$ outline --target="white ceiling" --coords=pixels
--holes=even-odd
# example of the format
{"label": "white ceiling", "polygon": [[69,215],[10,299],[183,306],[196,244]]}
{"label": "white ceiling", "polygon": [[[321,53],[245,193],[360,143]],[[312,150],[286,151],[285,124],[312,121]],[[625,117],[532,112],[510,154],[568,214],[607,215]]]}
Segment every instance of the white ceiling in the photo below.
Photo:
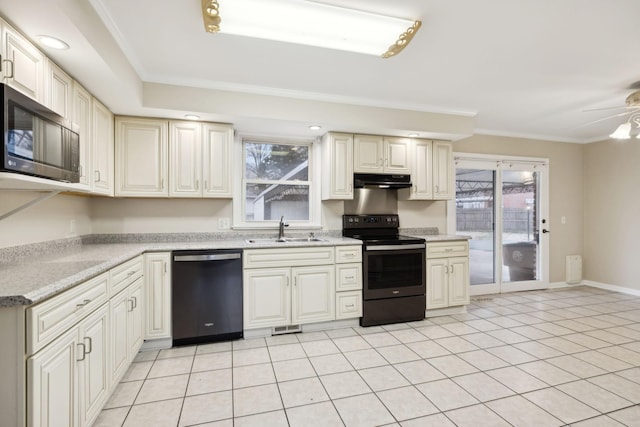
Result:
{"label": "white ceiling", "polygon": [[[178,117],[202,103],[149,101],[146,96],[155,87],[142,82],[205,88],[194,97],[213,97],[220,94],[245,96],[249,94],[283,97],[319,102],[320,107],[345,104],[383,108],[382,112],[397,109],[472,117],[473,132],[587,143],[604,139],[624,119],[614,118],[591,125],[585,124],[623,111],[619,110],[583,112],[587,109],[622,106],[634,83],[640,80],[640,55],[636,52],[640,34],[640,1],[634,0],[323,0],[324,2],[423,21],[423,26],[403,53],[388,60],[360,54],[204,32],[199,0],[24,0],[3,3],[0,12],[30,37],[44,33],[61,36],[72,46],[68,52],[44,51],[105,102],[115,113],[172,116]],[[327,131],[336,125],[329,114],[322,121],[313,116],[313,107],[293,116],[290,124],[286,117],[256,112],[242,114],[242,108],[224,110],[219,106],[198,110],[206,119],[229,121],[252,132],[280,126],[279,133],[319,120]],[[410,131],[409,126],[385,123],[383,130],[356,120],[353,131]]]}

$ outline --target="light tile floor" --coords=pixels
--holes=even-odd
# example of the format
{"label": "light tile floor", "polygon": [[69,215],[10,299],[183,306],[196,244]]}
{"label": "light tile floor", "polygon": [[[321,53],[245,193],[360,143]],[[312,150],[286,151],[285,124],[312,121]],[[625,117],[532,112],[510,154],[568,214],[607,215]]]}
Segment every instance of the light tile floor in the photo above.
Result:
{"label": "light tile floor", "polygon": [[640,426],[640,298],[586,287],[545,291],[535,291],[474,298],[466,314],[433,318],[417,322],[365,328],[352,328],[219,343],[140,353],[97,420],[95,426],[347,426],[563,426]]}

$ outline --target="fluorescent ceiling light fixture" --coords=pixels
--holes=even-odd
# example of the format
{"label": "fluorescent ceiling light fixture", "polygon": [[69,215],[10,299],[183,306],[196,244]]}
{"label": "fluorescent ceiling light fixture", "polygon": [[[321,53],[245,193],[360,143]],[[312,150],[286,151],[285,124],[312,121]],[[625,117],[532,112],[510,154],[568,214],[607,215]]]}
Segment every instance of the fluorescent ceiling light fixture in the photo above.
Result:
{"label": "fluorescent ceiling light fixture", "polygon": [[309,128],[309,130],[315,131],[320,130],[323,128],[319,125],[311,125],[307,127]]}
{"label": "fluorescent ceiling light fixture", "polygon": [[408,137],[417,137],[420,135],[417,133],[410,133],[409,132]]}
{"label": "fluorescent ceiling light fixture", "polygon": [[355,52],[380,56],[386,58],[396,55],[406,47],[421,26],[421,21],[416,21],[392,17],[305,0],[202,0],[204,25],[207,32],[244,36]]}
{"label": "fluorescent ceiling light fixture", "polygon": [[[609,136],[610,138],[623,140],[631,138],[632,128],[632,123],[636,129],[640,129],[640,110],[631,114],[626,122],[618,126],[616,130],[611,134]],[[640,132],[635,137],[640,140]]]}
{"label": "fluorescent ceiling light fixture", "polygon": [[40,35],[36,37],[40,42],[43,45],[50,48],[60,50],[64,50],[69,49],[69,45],[64,41],[54,37],[45,35]]}
{"label": "fluorescent ceiling light fixture", "polygon": [[189,120],[199,120],[200,118],[200,116],[193,114],[186,114],[184,117]]}

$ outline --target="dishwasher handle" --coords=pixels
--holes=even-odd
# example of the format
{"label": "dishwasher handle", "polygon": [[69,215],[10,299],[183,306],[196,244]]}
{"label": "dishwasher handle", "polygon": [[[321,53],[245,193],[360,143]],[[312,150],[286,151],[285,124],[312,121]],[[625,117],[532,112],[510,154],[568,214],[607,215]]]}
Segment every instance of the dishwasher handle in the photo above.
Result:
{"label": "dishwasher handle", "polygon": [[214,254],[192,255],[177,255],[173,257],[174,262],[200,261],[216,261],[238,259],[242,258],[240,253],[232,253],[230,254]]}

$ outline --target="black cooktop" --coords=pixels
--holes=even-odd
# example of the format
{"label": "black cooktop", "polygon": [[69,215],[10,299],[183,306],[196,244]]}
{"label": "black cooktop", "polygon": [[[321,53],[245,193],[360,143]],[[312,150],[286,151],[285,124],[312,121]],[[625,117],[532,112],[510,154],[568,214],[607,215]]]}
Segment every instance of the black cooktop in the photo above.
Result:
{"label": "black cooktop", "polygon": [[404,245],[425,243],[425,239],[409,236],[400,235],[398,232],[399,226],[399,219],[397,214],[388,214],[384,215],[343,215],[343,236],[362,240],[367,245]]}

